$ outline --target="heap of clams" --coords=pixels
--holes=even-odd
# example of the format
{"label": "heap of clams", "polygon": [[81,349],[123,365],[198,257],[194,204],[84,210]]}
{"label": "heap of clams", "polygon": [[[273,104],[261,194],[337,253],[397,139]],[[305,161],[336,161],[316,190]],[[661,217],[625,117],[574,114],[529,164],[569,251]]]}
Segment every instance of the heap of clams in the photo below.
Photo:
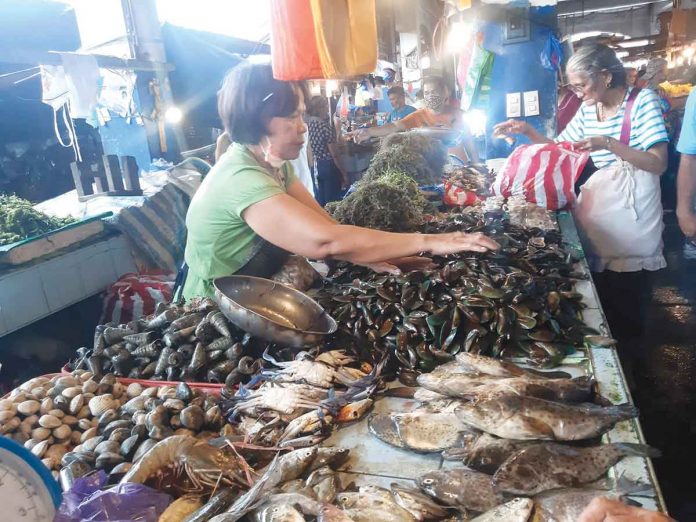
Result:
{"label": "heap of clams", "polygon": [[215,398],[192,388],[183,382],[176,386],[145,387],[137,383],[125,385],[117,381],[113,373],[98,377],[87,371],[75,371],[70,375],[34,378],[21,385],[0,401],[0,433],[13,439],[32,451],[57,477],[59,471],[73,479],[95,468],[103,469],[117,478],[159,441],[172,435],[217,436],[224,431],[225,423]]}

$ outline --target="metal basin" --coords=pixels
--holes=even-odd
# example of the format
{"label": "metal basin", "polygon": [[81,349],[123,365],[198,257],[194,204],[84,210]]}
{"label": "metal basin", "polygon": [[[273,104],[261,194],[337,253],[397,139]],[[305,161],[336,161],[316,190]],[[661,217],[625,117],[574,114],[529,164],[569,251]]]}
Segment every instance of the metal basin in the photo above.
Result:
{"label": "metal basin", "polygon": [[291,347],[303,347],[321,343],[327,335],[334,333],[337,329],[337,323],[320,305],[303,293],[291,287],[266,279],[247,276],[228,276],[215,279],[213,283],[215,290],[215,300],[226,317],[239,328],[258,337]]}

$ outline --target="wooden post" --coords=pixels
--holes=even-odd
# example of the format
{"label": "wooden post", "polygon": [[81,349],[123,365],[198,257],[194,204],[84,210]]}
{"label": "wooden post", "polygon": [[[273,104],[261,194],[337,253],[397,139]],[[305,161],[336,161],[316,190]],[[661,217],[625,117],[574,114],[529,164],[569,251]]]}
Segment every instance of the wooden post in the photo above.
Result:
{"label": "wooden post", "polygon": [[[82,201],[88,196],[94,194],[94,192],[91,180],[91,170],[87,164],[72,162],[70,166],[76,190],[78,195],[78,199]],[[87,179],[90,182],[86,183]]]}
{"label": "wooden post", "polygon": [[123,156],[121,159],[121,168],[126,190],[136,192],[142,194],[139,182],[139,171],[137,163],[133,156]]}
{"label": "wooden post", "polygon": [[118,156],[114,155],[104,155],[103,159],[104,166],[109,192],[124,191],[124,185]]}

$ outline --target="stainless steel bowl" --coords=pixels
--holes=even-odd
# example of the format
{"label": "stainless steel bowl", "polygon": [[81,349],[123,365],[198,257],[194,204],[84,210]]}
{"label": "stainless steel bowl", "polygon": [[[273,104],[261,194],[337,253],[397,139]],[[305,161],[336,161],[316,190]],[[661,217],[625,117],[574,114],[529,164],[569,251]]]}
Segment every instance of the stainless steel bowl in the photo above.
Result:
{"label": "stainless steel bowl", "polygon": [[266,279],[248,276],[229,276],[215,279],[213,283],[215,290],[215,299],[224,315],[239,328],[258,337],[281,344],[293,347],[305,347],[322,342],[325,336],[334,333],[337,329],[337,323],[320,305],[303,293],[291,287]]}

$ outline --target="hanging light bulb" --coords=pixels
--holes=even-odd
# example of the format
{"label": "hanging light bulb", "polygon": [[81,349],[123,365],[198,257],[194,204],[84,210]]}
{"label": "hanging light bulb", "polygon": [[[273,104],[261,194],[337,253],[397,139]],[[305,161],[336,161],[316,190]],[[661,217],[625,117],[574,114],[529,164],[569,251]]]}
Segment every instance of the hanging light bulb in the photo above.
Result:
{"label": "hanging light bulb", "polygon": [[467,44],[470,40],[473,32],[473,27],[471,23],[458,21],[451,23],[447,37],[446,44],[447,52],[454,53],[461,51]]}

